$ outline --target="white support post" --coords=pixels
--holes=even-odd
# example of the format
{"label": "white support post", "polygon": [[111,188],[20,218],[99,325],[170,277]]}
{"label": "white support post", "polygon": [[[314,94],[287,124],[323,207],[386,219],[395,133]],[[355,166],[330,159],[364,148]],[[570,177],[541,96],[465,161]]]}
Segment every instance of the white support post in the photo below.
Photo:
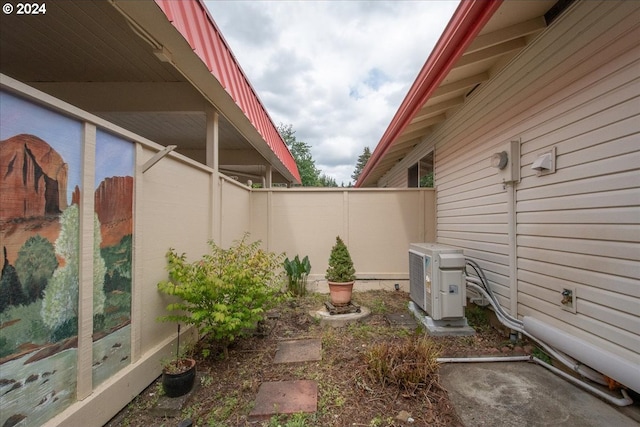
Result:
{"label": "white support post", "polygon": [[78,325],[77,400],[83,400],[92,393],[93,385],[93,374],[92,370],[93,356],[93,317],[94,309],[93,305],[94,295],[93,277],[94,259],[94,216],[95,208],[94,203],[95,169],[96,131],[95,125],[85,122],[83,132],[83,169],[79,205],[79,230],[78,295]]}
{"label": "white support post", "polygon": [[272,174],[273,170],[272,165],[268,164],[266,167],[265,176],[265,187],[267,188],[271,188],[272,186]]}
{"label": "white support post", "polygon": [[219,113],[212,108],[207,108],[206,113],[207,124],[206,127],[206,164],[214,170],[211,179],[211,207],[210,220],[211,228],[209,234],[211,239],[218,244],[221,244],[222,230],[222,222],[221,199],[222,195],[221,182],[219,174]]}

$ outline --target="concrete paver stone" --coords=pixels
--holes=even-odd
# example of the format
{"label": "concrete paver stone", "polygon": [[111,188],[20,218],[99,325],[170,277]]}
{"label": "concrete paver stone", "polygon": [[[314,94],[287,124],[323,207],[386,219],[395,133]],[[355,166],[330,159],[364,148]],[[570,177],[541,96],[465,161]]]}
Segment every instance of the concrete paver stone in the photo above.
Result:
{"label": "concrete paver stone", "polygon": [[306,339],[304,340],[299,340],[283,341],[278,343],[278,347],[275,355],[274,364],[285,363],[315,361],[321,360],[321,339]]}
{"label": "concrete paver stone", "polygon": [[304,380],[290,381],[266,382],[260,385],[256,398],[254,407],[249,415],[249,421],[251,422],[271,419],[272,415],[284,414],[307,413],[313,413],[317,411],[317,401],[318,387],[316,381]]}

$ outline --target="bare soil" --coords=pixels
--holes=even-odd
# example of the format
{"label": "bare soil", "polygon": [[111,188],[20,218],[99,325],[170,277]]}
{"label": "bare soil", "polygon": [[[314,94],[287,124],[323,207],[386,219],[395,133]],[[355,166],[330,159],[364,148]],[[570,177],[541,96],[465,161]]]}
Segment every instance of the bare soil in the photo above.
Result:
{"label": "bare soil", "polygon": [[[159,418],[150,414],[149,409],[155,405],[162,392],[159,380],[155,381],[104,427],[163,427],[178,426],[183,419],[190,419],[194,426],[222,427],[265,426],[269,427],[344,426],[390,427],[409,426],[462,426],[445,390],[440,384],[437,377],[426,387],[410,395],[395,387],[377,384],[368,373],[364,354],[378,343],[406,340],[415,334],[425,334],[420,328],[414,331],[388,322],[387,314],[408,313],[409,295],[403,292],[381,291],[354,293],[354,303],[371,308],[372,314],[365,321],[342,328],[323,327],[309,315],[310,310],[319,310],[328,296],[315,294],[285,302],[275,310],[276,316],[270,316],[255,335],[237,340],[228,350],[228,357],[224,357],[222,351],[205,342],[197,343],[193,356],[197,360],[200,383],[190,397],[179,418]],[[318,384],[318,411],[314,414],[274,417],[271,421],[251,424],[248,419],[258,388],[264,381],[315,380]],[[471,304],[467,309],[467,318],[477,331],[473,337],[431,337],[441,346],[439,357],[530,354],[532,347],[523,343],[511,343],[504,330],[492,326],[491,311]],[[322,342],[322,360],[317,362],[274,364],[273,360],[279,340],[320,338]],[[207,358],[201,357],[204,348],[211,351]],[[413,422],[406,421],[408,415]]]}

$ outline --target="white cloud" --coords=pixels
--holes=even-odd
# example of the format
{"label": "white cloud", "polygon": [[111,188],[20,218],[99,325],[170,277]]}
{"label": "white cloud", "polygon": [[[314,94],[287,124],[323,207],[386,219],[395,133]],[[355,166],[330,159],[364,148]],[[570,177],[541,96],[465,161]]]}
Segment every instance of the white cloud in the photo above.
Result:
{"label": "white cloud", "polygon": [[374,149],[457,6],[458,1],[204,1],[274,122],[292,125],[297,139],[310,145],[317,167],[340,183],[349,183],[358,157],[366,146]]}

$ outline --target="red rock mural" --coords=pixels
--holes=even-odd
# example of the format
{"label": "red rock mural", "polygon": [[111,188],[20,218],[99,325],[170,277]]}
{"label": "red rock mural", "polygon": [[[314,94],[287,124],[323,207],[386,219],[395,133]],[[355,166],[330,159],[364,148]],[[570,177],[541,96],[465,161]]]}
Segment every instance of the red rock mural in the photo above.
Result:
{"label": "red rock mural", "polygon": [[41,139],[35,136],[26,134],[20,134],[7,139],[0,142],[0,192],[3,196],[0,206],[0,222],[18,218],[24,218],[43,217],[49,215],[57,215],[67,207],[66,194],[68,166],[61,157],[51,146]]}
{"label": "red rock mural", "polygon": [[117,244],[126,235],[132,234],[133,226],[132,221],[133,189],[133,177],[127,176],[122,177],[118,176],[106,178],[102,181],[95,192],[95,210],[101,225],[102,247],[107,247]]}

